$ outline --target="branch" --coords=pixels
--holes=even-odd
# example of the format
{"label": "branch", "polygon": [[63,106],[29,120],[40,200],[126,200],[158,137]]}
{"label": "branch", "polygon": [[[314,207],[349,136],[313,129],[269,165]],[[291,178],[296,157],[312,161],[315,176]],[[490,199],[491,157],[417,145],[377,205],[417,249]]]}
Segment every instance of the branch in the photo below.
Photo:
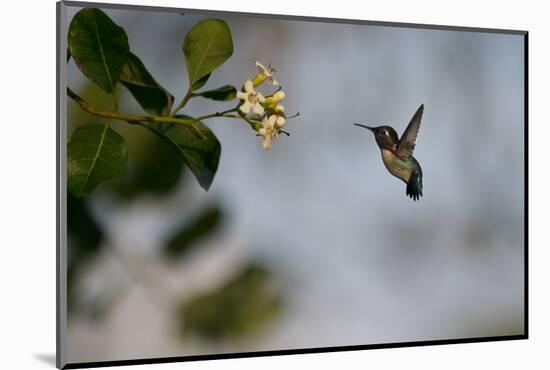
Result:
{"label": "branch", "polygon": [[190,87],[186,94],[183,98],[182,100],[174,110],[172,114],[172,116],[173,116],[186,105],[189,100],[193,97],[193,93],[191,87],[190,85]]}
{"label": "branch", "polygon": [[185,119],[173,117],[149,115],[139,116],[141,115],[132,115],[115,112],[111,112],[101,111],[92,106],[79,96],[67,87],[67,95],[72,99],[85,111],[96,116],[125,121],[129,123],[144,122],[171,123],[180,124],[186,126],[201,140],[206,141],[207,139],[205,135],[200,131],[196,124],[197,119]]}
{"label": "branch", "polygon": [[197,121],[199,121],[210,118],[217,117],[222,117],[237,118],[241,118],[239,115],[239,117],[232,115],[226,115],[229,113],[236,112],[238,108],[238,107],[223,111],[214,113],[203,116],[196,118]]}

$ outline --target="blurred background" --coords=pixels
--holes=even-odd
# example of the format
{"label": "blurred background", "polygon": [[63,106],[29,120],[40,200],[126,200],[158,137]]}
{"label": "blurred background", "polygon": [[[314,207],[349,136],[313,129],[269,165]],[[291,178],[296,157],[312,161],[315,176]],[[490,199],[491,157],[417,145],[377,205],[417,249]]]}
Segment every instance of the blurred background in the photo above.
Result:
{"label": "blurred background", "polygon": [[[69,280],[68,362],[77,362],[316,347],[522,334],[524,310],[524,203],[524,121],[523,36],[514,35],[279,20],[257,17],[223,16],[233,35],[234,55],[212,75],[205,88],[241,84],[256,73],[255,61],[271,62],[286,93],[284,104],[289,115],[299,111],[301,115],[286,124],[291,137],[281,136],[268,152],[243,120],[221,119],[205,121],[223,144],[219,168],[210,191],[204,192],[171,149],[144,129],[113,121],[113,127],[127,139],[130,160],[125,178],[103,184],[87,198],[68,198]],[[131,51],[138,55],[157,81],[179,100],[187,90],[187,73],[181,48],[186,32],[204,16],[107,9],[106,13],[128,33]],[[401,134],[421,103],[426,106],[415,152],[424,172],[424,196],[418,203],[405,196],[405,184],[386,172],[372,134],[350,123],[390,124]],[[68,68],[69,86],[96,107],[111,109],[110,98],[87,80],[70,61]],[[197,98],[190,101],[184,113],[195,116],[233,107],[235,102],[221,103]],[[68,108],[69,135],[78,125],[104,121],[83,112],[70,101]],[[125,89],[118,87],[121,111],[135,113],[142,111]],[[68,7],[69,21],[80,8]]]}

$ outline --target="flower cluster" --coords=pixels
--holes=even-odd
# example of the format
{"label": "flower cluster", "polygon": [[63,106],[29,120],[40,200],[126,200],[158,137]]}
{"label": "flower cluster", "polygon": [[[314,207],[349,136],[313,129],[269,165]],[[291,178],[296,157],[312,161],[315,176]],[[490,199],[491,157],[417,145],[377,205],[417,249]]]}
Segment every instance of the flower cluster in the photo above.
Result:
{"label": "flower cluster", "polygon": [[260,92],[255,89],[266,81],[276,87],[279,83],[272,74],[276,71],[269,65],[266,67],[260,63],[256,62],[259,71],[253,79],[245,81],[241,91],[237,92],[237,96],[241,101],[239,108],[239,114],[247,120],[258,134],[263,137],[262,145],[264,149],[270,149],[273,140],[278,137],[286,123],[286,116],[284,106],[279,103],[285,98],[285,94],[281,87],[269,96],[265,96]]}

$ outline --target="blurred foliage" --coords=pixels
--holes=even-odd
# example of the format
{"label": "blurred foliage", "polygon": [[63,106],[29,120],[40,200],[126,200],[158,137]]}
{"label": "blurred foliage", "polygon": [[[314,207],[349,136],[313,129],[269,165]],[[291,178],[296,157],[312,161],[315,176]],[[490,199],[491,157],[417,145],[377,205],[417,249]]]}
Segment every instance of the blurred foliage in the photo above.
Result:
{"label": "blurred foliage", "polygon": [[[207,91],[199,92],[213,72],[233,54],[233,43],[230,29],[224,21],[217,19],[205,19],[196,24],[185,36],[183,47],[190,87],[178,106],[172,109],[174,97],[158,83],[139,58],[131,52],[125,30],[116,24],[100,9],[86,8],[79,11],[71,21],[68,37],[68,57],[88,79],[78,94],[68,91],[70,97],[80,104],[68,104],[68,192],[67,202],[68,234],[68,310],[91,318],[99,318],[126,292],[125,282],[109,281],[109,292],[87,289],[85,277],[92,273],[104,244],[104,231],[90,209],[91,199],[74,197],[88,195],[100,183],[117,178],[102,188],[129,202],[148,194],[163,196],[176,189],[186,166],[204,190],[209,190],[218,168],[222,146],[212,130],[201,121],[188,116],[175,114],[192,98],[200,97],[216,101],[228,101],[236,98],[237,89],[229,84]],[[253,333],[276,316],[281,306],[280,294],[270,273],[261,265],[249,264],[221,287],[182,305],[180,310],[183,320],[180,333],[200,336],[213,340]],[[226,219],[221,205],[215,203],[197,210],[185,210],[186,219],[168,240],[161,253],[167,263],[183,256],[201,241],[219,230]],[[146,117],[119,111],[120,92],[133,99],[123,104],[135,104],[150,115]],[[110,116],[106,111],[113,111],[109,120],[96,115]],[[217,117],[220,113],[213,113],[203,118]],[[114,250],[105,250],[112,258]],[[119,82],[124,88],[116,88]]]}
{"label": "blurred foliage", "polygon": [[255,334],[278,316],[282,308],[282,297],[271,273],[262,266],[251,262],[223,286],[211,292],[198,296],[190,301],[183,304],[179,310],[180,320],[180,334],[184,337],[191,335],[212,341],[219,341],[234,338],[240,338]]}
{"label": "blurred foliage", "polygon": [[167,257],[171,258],[180,256],[187,252],[201,239],[218,230],[222,225],[225,217],[223,212],[219,205],[213,205],[200,210],[192,219],[186,222],[180,227],[176,233],[166,244],[163,251]]}
{"label": "blurred foliage", "polygon": [[67,290],[68,308],[68,312],[74,312],[76,296],[75,286],[83,266],[91,261],[96,254],[100,251],[104,235],[102,230],[89,210],[87,202],[85,198],[80,198],[69,195],[67,197],[67,222],[69,243],[68,244]]}
{"label": "blurred foliage", "polygon": [[[164,143],[162,139],[155,135],[152,135],[145,130],[134,130],[142,135],[136,135],[128,141],[130,155],[130,161],[126,175],[119,180],[113,183],[112,191],[123,200],[132,200],[141,195],[147,194],[164,195],[170,192],[175,188],[184,172],[184,168],[183,163],[178,156],[177,150],[173,147]],[[147,151],[142,149],[147,147]]]}

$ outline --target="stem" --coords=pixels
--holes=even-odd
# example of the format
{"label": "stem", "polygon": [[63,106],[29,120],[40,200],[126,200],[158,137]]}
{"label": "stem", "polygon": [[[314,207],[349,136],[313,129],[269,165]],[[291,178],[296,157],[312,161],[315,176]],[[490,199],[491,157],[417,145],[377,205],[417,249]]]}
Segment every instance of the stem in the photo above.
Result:
{"label": "stem", "polygon": [[262,123],[257,121],[255,122],[247,118],[245,117],[247,116],[241,116],[241,118],[247,122],[253,130],[256,130],[255,125],[258,123]]}
{"label": "stem", "polygon": [[113,91],[111,95],[112,96],[113,104],[113,110],[116,112],[118,112],[119,106],[117,97],[115,93],[115,91]]}
{"label": "stem", "polygon": [[225,114],[221,117],[229,118],[242,119],[242,117],[238,115]]}
{"label": "stem", "polygon": [[173,116],[186,105],[193,95],[191,88],[191,86],[182,100],[174,110],[171,115],[172,116]]}
{"label": "stem", "polygon": [[134,115],[112,112],[101,111],[92,106],[79,96],[67,87],[67,95],[72,99],[85,111],[96,116],[125,121],[129,123],[144,122],[171,123],[180,124],[186,126],[201,140],[207,140],[206,136],[200,131],[196,124],[197,119],[185,119],[166,116],[144,115]]}
{"label": "stem", "polygon": [[222,117],[239,118],[241,118],[233,115],[226,116],[226,114],[237,111],[237,107],[225,111],[219,112],[214,113],[203,116],[196,118],[197,121],[215,117]]}

